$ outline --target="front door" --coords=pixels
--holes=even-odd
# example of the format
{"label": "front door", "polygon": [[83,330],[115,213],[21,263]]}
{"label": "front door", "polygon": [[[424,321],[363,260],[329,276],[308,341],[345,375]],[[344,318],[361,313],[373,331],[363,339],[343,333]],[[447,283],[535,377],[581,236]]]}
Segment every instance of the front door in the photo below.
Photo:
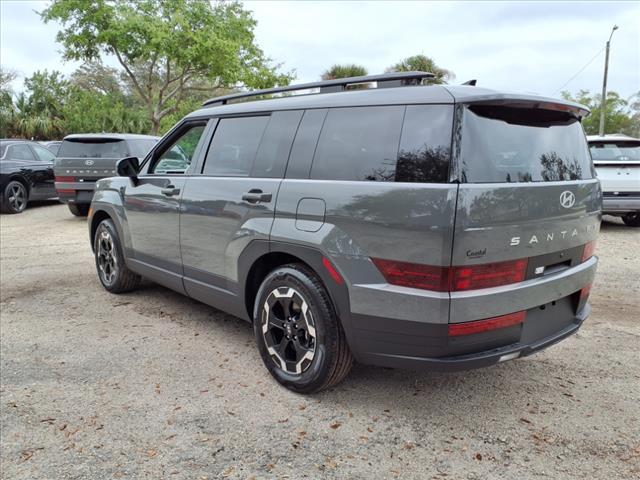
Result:
{"label": "front door", "polygon": [[180,202],[192,163],[200,153],[207,121],[185,123],[179,127],[153,151],[150,158],[143,167],[137,182],[130,182],[125,189],[124,204],[130,238],[127,243],[130,249],[127,253],[133,269],[157,282],[179,291],[184,291],[182,284],[182,266],[179,242],[179,214]]}

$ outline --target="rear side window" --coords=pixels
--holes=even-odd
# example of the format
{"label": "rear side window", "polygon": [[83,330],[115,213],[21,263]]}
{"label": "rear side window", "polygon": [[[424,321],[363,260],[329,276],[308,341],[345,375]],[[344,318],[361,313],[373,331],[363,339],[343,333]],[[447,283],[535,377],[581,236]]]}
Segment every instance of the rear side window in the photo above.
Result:
{"label": "rear side window", "polygon": [[9,155],[12,159],[21,160],[31,160],[35,161],[35,157],[29,147],[25,144],[17,144],[9,146]]}
{"label": "rear side window", "polygon": [[544,182],[577,180],[593,178],[591,161],[585,137],[580,122],[569,113],[547,110],[483,105],[465,108],[463,115],[461,136],[460,157],[461,178],[463,182],[480,183]]}
{"label": "rear side window", "polygon": [[248,176],[252,168],[260,142],[270,117],[265,116],[249,117],[225,118],[220,119],[208,151],[202,174],[216,176]]}
{"label": "rear side window", "polygon": [[448,181],[452,127],[453,121],[453,110],[451,106],[437,105],[407,105],[403,126],[395,178],[396,182],[444,183]]}
{"label": "rear side window", "polygon": [[303,111],[280,111],[272,114],[259,146],[254,166],[251,172],[251,177],[274,178],[281,178],[284,174],[284,172],[295,134],[303,114]]}
{"label": "rear side window", "polygon": [[128,156],[128,149],[125,141],[118,139],[72,139],[70,140],[64,140],[61,145],[57,155],[58,157],[77,158],[122,158]]}
{"label": "rear side window", "polygon": [[375,107],[333,108],[328,112],[319,138],[311,170],[311,178],[329,180],[386,181],[394,181],[395,171],[403,116],[405,107],[401,106]]}

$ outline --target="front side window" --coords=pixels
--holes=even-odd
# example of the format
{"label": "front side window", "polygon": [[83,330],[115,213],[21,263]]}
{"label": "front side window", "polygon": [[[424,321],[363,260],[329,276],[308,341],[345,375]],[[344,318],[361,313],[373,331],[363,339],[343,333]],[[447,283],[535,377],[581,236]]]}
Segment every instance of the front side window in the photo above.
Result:
{"label": "front side window", "polygon": [[567,112],[530,108],[518,108],[506,106],[484,105],[465,107],[462,124],[460,155],[460,167],[463,182],[478,183],[546,182],[579,180],[593,178],[590,158],[585,137],[579,120]]}
{"label": "front side window", "polygon": [[202,174],[214,176],[248,176],[252,168],[260,142],[270,117],[265,115],[255,117],[247,117],[225,118],[220,119],[208,151]]}
{"label": "front side window", "polygon": [[328,111],[319,139],[311,170],[311,178],[326,180],[394,181],[400,135],[405,106],[370,107],[335,108]]}
{"label": "front side window", "polygon": [[196,148],[207,124],[197,124],[186,128],[178,136],[168,147],[161,151],[149,169],[149,173],[162,175],[173,174],[184,174],[192,163],[195,154]]}
{"label": "front side window", "polygon": [[36,145],[31,144],[33,145],[31,145],[35,152],[39,160],[46,163],[50,163],[54,161],[55,157],[55,156],[51,151],[46,148]]}
{"label": "front side window", "polygon": [[12,159],[21,160],[29,160],[34,161],[35,157],[27,145],[22,144],[11,145],[9,151],[9,155]]}

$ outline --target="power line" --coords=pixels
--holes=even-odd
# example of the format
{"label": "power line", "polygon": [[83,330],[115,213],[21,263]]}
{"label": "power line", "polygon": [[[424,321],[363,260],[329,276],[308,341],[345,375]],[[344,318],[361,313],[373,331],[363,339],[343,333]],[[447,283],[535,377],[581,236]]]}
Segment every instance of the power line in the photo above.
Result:
{"label": "power line", "polygon": [[559,92],[567,85],[584,71],[601,53],[605,50],[606,46],[599,51],[574,75],[558,89],[554,92],[554,95]]}

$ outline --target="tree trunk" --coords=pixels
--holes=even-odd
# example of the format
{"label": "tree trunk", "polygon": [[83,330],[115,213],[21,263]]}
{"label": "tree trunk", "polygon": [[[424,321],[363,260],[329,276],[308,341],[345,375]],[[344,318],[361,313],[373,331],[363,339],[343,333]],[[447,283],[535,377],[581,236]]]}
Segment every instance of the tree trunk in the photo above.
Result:
{"label": "tree trunk", "polygon": [[159,135],[160,127],[160,119],[158,119],[154,117],[153,119],[152,117],[152,126],[150,134],[153,135]]}

